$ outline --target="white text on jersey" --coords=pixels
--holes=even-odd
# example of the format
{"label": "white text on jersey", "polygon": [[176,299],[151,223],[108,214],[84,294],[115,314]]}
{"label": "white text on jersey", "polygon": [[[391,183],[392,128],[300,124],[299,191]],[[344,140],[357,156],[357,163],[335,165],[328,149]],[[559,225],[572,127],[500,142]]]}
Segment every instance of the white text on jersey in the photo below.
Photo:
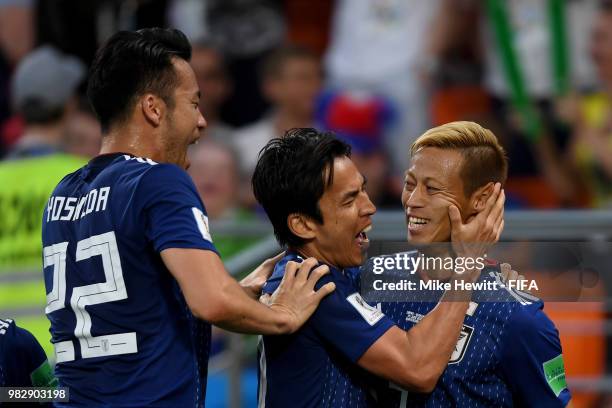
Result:
{"label": "white text on jersey", "polygon": [[110,191],[110,187],[101,187],[103,188],[90,190],[85,196],[76,197],[51,196],[47,204],[47,214],[46,221],[75,221],[93,212],[105,211]]}

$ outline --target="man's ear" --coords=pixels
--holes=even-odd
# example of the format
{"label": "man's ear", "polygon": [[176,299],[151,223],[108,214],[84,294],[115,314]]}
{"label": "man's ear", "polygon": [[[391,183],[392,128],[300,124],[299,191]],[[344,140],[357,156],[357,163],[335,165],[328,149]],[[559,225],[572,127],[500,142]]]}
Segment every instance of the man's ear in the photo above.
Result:
{"label": "man's ear", "polygon": [[314,221],[308,217],[298,213],[294,213],[289,215],[287,219],[287,223],[288,227],[293,234],[303,239],[308,240],[315,238],[316,234],[316,225]]}
{"label": "man's ear", "polygon": [[490,197],[494,190],[494,182],[490,182],[477,189],[472,195],[470,201],[471,206],[474,212],[478,213],[482,211],[486,206],[487,199]]}
{"label": "man's ear", "polygon": [[140,100],[140,107],[142,111],[143,115],[148,122],[155,127],[161,126],[160,125],[163,117],[165,113],[166,108],[166,104],[162,99],[155,95],[150,93],[144,95]]}

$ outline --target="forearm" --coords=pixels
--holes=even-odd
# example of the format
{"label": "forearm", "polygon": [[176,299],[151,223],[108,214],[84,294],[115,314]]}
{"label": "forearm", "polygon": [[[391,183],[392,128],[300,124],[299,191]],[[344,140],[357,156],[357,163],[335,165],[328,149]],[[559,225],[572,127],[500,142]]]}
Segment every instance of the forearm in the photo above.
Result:
{"label": "forearm", "polygon": [[194,249],[186,249],[175,248],[162,251],[161,255],[167,267],[177,280],[190,309],[196,317],[229,330],[247,333],[270,334],[288,333],[289,329],[291,316],[262,304],[248,296],[245,289],[228,274],[218,256],[213,252]]}
{"label": "forearm", "polygon": [[224,329],[236,332],[269,335],[284,334],[289,332],[289,324],[285,314],[280,313],[272,308],[261,303],[251,297],[252,291],[237,284],[235,285],[228,284],[226,287],[222,288],[222,292],[219,297],[214,300],[220,304],[218,311],[208,320],[213,324]]}
{"label": "forearm", "polygon": [[436,307],[411,329],[406,332],[407,346],[414,358],[416,366],[427,376],[438,378],[447,365],[452,352],[458,340],[463,321],[469,304],[470,292],[448,291],[443,297]]}

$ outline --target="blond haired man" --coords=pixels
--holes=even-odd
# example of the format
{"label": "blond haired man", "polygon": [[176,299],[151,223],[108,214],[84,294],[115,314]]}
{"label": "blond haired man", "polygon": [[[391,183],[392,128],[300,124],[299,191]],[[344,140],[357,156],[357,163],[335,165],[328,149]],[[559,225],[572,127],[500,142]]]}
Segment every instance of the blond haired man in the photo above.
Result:
{"label": "blond haired man", "polygon": [[[571,397],[566,385],[562,353],[558,333],[554,325],[543,312],[543,303],[538,299],[525,293],[513,291],[486,282],[500,282],[500,264],[487,261],[477,282],[485,289],[474,291],[471,305],[466,314],[459,339],[446,369],[432,392],[427,394],[409,393],[394,385],[378,390],[379,404],[386,407],[414,406],[419,407],[476,407],[485,406],[558,407],[567,405]],[[406,171],[402,202],[405,211],[409,242],[421,245],[433,243],[437,257],[453,256],[455,246],[440,244],[451,241],[463,223],[484,211],[486,201],[494,192],[496,183],[504,183],[507,176],[508,162],[504,151],[491,131],[473,122],[453,122],[429,130],[415,141],[410,150],[411,165]],[[404,330],[409,330],[436,307],[438,293],[404,292],[398,301],[380,303],[381,311]],[[421,288],[421,282],[435,281],[445,282],[450,279],[452,272],[439,267],[420,271],[412,276]]]}

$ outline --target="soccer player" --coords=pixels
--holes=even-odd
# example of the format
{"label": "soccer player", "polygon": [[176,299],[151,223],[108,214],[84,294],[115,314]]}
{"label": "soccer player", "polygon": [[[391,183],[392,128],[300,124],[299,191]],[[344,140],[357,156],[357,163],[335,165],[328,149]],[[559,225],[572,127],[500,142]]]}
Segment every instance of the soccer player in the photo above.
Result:
{"label": "soccer player", "polygon": [[[399,328],[378,310],[365,303],[359,294],[352,267],[360,266],[369,241],[367,235],[375,209],[364,189],[365,181],[350,159],[350,147],[327,133],[320,133],[313,129],[294,129],[281,138],[270,141],[262,151],[253,176],[254,193],[268,215],[280,244],[290,248],[263,289],[268,293],[274,291],[283,275],[283,262],[297,261],[310,256],[329,266],[331,274],[322,278],[319,284],[333,282],[337,290],[322,300],[317,310],[300,330],[289,336],[264,336],[260,351],[259,402],[261,406],[280,407],[351,407],[368,406],[374,402],[368,392],[368,385],[373,375],[385,378],[412,390],[427,392],[432,390],[451,354],[470,300],[470,292],[449,291],[436,308],[413,329],[407,332]],[[499,237],[503,215],[503,196],[498,187],[487,201],[487,210],[478,215],[455,231],[454,240],[479,243],[468,255],[477,256]]]}
{"label": "soccer player", "polygon": [[316,293],[313,289],[318,278],[326,273],[326,267],[309,270],[317,263],[309,259],[300,266],[294,263],[288,264],[286,277],[269,307],[257,301],[261,287],[272,269],[271,262],[266,262],[239,285],[225,270],[212,241],[205,209],[191,180],[184,170],[189,166],[186,156],[188,146],[197,141],[206,123],[198,108],[199,93],[195,76],[189,64],[191,46],[182,32],[169,29],[143,29],[138,32],[118,32],[99,50],[92,65],[88,87],[88,96],[101,124],[104,136],[101,154],[79,170],[66,176],[53,191],[43,216],[44,275],[47,292],[46,312],[50,321],[60,386],[70,387],[70,406],[162,406],[183,407],[204,405],[211,323],[233,331],[270,334],[290,333],[296,331],[315,309],[322,297],[333,290],[333,284],[324,285]]}
{"label": "soccer player", "polygon": [[26,330],[17,326],[13,320],[9,319],[0,319],[0,387],[53,387],[57,386],[57,380],[54,375],[43,349],[33,335]]}
{"label": "soccer player", "polygon": [[[409,392],[394,384],[377,391],[380,406],[388,407],[490,407],[561,407],[567,405],[571,396],[566,384],[561,346],[557,329],[543,311],[543,303],[533,296],[499,287],[496,291],[474,291],[474,300],[465,317],[460,336],[446,369],[432,392],[427,394]],[[473,122],[453,122],[429,130],[416,140],[411,148],[411,166],[406,172],[402,201],[406,214],[409,242],[417,244],[450,242],[454,228],[451,224],[477,215],[485,209],[485,203],[494,190],[494,183],[504,183],[507,175],[507,159],[503,149],[492,132]],[[436,305],[436,301],[422,301],[424,293],[403,292],[401,301],[381,303],[381,311],[403,329],[411,331],[424,316],[428,316]],[[480,282],[499,280],[500,266],[496,263],[489,263],[482,271]],[[439,270],[421,271],[420,279],[448,280],[451,275]],[[449,206],[453,207],[449,220]]]}

